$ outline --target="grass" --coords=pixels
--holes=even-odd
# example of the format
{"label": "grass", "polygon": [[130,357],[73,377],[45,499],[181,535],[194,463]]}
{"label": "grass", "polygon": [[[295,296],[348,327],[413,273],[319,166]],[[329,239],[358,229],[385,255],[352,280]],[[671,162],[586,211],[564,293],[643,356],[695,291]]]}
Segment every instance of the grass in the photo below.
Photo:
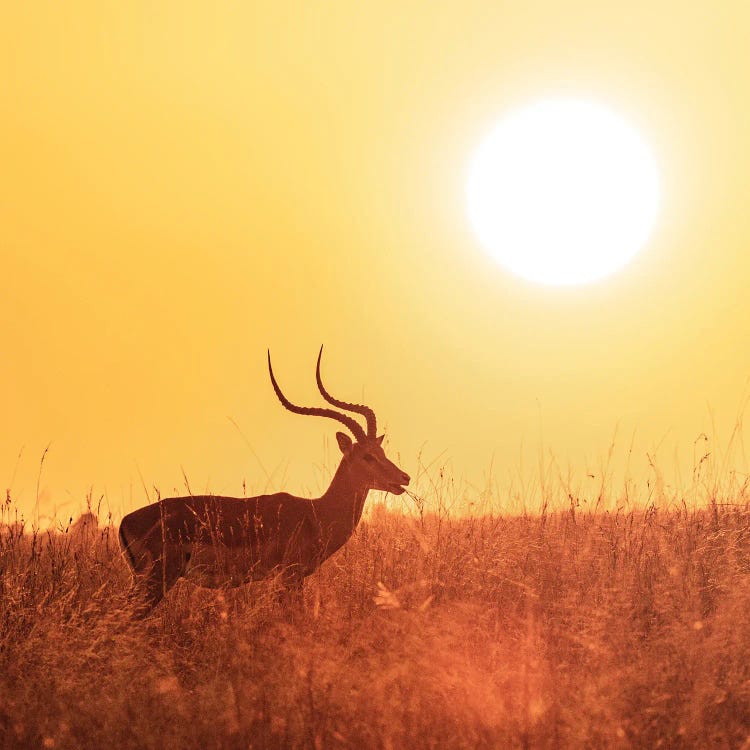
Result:
{"label": "grass", "polygon": [[35,534],[13,521],[17,512],[8,496],[0,540],[0,747],[13,748],[494,748],[750,748],[750,508],[744,501],[693,509],[681,504],[583,512],[573,501],[568,511],[504,516],[488,512],[460,518],[443,509],[396,513],[376,504],[349,543],[306,582],[303,606],[287,611],[275,602],[273,582],[215,593],[180,583],[148,622],[133,621],[126,597],[130,579],[112,526],[79,525]]}

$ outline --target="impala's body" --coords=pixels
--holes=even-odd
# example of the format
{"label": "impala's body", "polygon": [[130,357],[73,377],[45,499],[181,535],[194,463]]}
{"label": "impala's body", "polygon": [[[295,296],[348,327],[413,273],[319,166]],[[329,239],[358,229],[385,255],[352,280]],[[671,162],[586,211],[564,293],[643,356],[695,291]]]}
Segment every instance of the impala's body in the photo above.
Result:
{"label": "impala's body", "polygon": [[401,495],[410,478],[386,457],[382,447],[382,436],[376,438],[375,415],[368,407],[339,401],[328,394],[320,381],[320,354],[316,374],[320,391],[327,401],[341,408],[363,414],[367,420],[367,432],[350,416],[330,409],[299,407],[292,404],[284,397],[274,377],[269,357],[269,371],[276,394],[287,409],[296,413],[330,417],[346,425],[356,437],[356,443],[345,433],[337,432],[337,440],[343,456],[329,488],[320,498],[311,499],[280,493],[249,498],[237,498],[205,495],[169,498],[137,510],[124,517],[120,527],[120,540],[150,610],[181,577],[207,587],[234,586],[280,573],[286,586],[296,587],[349,539],[360,519],[369,489],[379,489]]}

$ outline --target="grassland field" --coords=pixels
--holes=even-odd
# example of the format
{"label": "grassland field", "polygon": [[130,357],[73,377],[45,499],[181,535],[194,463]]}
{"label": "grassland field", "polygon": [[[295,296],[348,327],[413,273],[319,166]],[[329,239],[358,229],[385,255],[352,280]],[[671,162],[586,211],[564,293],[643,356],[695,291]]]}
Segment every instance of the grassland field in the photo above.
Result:
{"label": "grassland field", "polygon": [[444,508],[395,511],[374,503],[350,542],[306,582],[303,604],[290,608],[279,605],[273,581],[215,593],[180,582],[149,620],[136,620],[129,599],[130,575],[117,543],[116,524],[83,520],[41,532],[22,522],[8,493],[0,536],[0,748],[182,749],[239,748],[670,748],[750,748],[750,508],[744,498],[692,507],[680,502],[585,510],[573,503],[566,510],[458,515]]}

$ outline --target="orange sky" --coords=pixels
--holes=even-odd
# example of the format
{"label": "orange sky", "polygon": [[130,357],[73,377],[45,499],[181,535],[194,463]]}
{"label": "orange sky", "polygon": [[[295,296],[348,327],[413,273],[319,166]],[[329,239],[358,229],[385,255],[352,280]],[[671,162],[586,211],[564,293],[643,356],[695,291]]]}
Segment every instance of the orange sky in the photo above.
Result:
{"label": "orange sky", "polygon": [[[691,460],[694,440],[715,418],[722,434],[739,413],[750,372],[750,264],[747,239],[750,235],[750,8],[745,2],[492,2],[264,3],[30,2],[0,6],[0,214],[3,429],[0,435],[0,475],[26,509],[34,505],[40,456],[51,441],[41,480],[43,512],[76,509],[90,486],[118,514],[146,500],[140,478],[166,495],[183,486],[183,467],[194,489],[236,493],[268,484],[300,492],[320,490],[333,459],[333,424],[285,414],[268,384],[264,352],[270,345],[280,383],[294,401],[315,404],[314,363],[319,344],[326,343],[324,372],[331,391],[343,398],[364,398],[375,407],[404,468],[414,474],[420,446],[428,458],[445,451],[456,475],[481,485],[491,463],[500,481],[536,461],[540,438],[561,463],[585,475],[605,455],[616,425],[623,454],[636,431],[631,471],[648,475],[647,451],[671,462],[675,444]],[[465,215],[464,185],[470,153],[499,116],[510,109],[549,94],[584,96],[616,110],[649,140],[662,172],[663,207],[652,242],[625,270],[597,285],[557,289],[530,284],[508,274],[478,246]]]}

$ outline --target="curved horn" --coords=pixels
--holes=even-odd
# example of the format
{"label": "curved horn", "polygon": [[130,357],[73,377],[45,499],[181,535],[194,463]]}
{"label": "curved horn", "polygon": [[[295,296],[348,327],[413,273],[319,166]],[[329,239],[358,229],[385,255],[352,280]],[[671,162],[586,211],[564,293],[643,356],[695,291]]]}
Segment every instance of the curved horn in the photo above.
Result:
{"label": "curved horn", "polygon": [[376,436],[376,416],[373,410],[369,407],[362,405],[345,402],[332,397],[326,390],[321,380],[320,368],[323,346],[321,345],[317,361],[316,372],[316,378],[318,387],[320,392],[326,401],[337,407],[358,413],[365,416],[367,424],[367,436],[372,438]]}
{"label": "curved horn", "polygon": [[359,443],[366,439],[366,435],[361,425],[352,418],[347,415],[341,414],[331,409],[314,407],[301,407],[291,403],[283,394],[275,378],[272,368],[270,354],[270,350],[268,350],[268,364],[270,377],[275,393],[284,407],[288,410],[296,414],[309,415],[328,417],[336,420],[348,427]]}

